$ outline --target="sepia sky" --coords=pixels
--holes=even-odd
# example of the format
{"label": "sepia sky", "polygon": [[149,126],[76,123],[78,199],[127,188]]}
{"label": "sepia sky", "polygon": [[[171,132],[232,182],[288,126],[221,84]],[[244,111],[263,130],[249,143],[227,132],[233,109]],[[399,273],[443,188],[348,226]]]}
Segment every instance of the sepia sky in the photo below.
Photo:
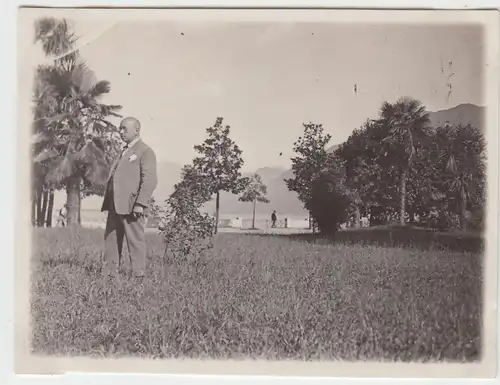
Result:
{"label": "sepia sky", "polygon": [[[266,166],[290,167],[293,142],[302,134],[302,122],[322,123],[326,131],[332,135],[331,145],[342,142],[368,118],[375,118],[383,100],[394,101],[403,94],[420,99],[431,111],[452,107],[461,103],[483,104],[481,92],[482,54],[481,29],[477,27],[453,26],[449,27],[389,25],[385,26],[317,24],[216,24],[157,22],[125,22],[109,25],[102,22],[74,21],[74,29],[87,43],[80,52],[99,79],[110,80],[113,89],[104,102],[123,105],[123,114],[139,117],[143,125],[142,137],[155,151],[159,159],[184,164],[190,162],[194,154],[193,145],[203,141],[206,128],[214,123],[217,116],[223,116],[225,122],[231,126],[233,138],[244,151],[245,172]],[[452,71],[452,96],[447,102],[446,78]],[[358,92],[353,92],[356,83]]]}

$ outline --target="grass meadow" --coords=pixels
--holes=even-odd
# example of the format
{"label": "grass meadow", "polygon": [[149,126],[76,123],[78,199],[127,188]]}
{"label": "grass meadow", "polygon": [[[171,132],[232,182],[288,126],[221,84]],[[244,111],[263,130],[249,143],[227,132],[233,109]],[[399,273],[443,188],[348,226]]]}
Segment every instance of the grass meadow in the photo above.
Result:
{"label": "grass meadow", "polygon": [[152,358],[245,358],[323,360],[471,361],[480,359],[481,341],[482,288],[481,253],[416,248],[317,242],[282,236],[263,236],[221,233],[216,236],[214,249],[205,256],[187,261],[163,260],[164,244],[157,234],[148,234],[149,258],[146,278],[141,285],[124,277],[113,283],[101,280],[100,263],[103,247],[103,230],[34,229],[34,252],[32,257],[31,310],[33,319],[32,351],[39,354],[106,357],[137,356]]}

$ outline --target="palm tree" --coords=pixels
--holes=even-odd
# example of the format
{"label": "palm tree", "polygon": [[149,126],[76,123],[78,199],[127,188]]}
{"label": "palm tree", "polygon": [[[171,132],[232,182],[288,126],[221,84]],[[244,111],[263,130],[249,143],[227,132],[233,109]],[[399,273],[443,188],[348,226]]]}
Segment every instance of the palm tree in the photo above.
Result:
{"label": "palm tree", "polygon": [[77,51],[73,50],[73,45],[76,39],[69,30],[67,21],[45,18],[37,21],[35,41],[40,42],[47,56],[56,57],[53,65],[38,66],[34,92],[35,118],[33,127],[34,135],[34,161],[43,172],[43,181],[50,186],[65,186],[67,195],[68,225],[80,223],[80,206],[82,185],[100,186],[106,182],[110,163],[109,155],[117,145],[116,127],[105,119],[110,116],[120,116],[117,112],[122,106],[101,104],[99,98],[110,91],[110,83],[106,81],[97,81],[94,74],[79,57]]}
{"label": "palm tree", "polygon": [[387,102],[383,103],[380,113],[380,121],[389,130],[388,134],[383,141],[389,145],[388,148],[384,148],[382,156],[389,156],[392,164],[399,168],[400,178],[400,221],[403,226],[405,224],[406,204],[406,184],[409,172],[418,147],[428,136],[429,130],[429,115],[426,111],[425,106],[421,104],[418,100],[407,97],[402,97],[392,104]]}
{"label": "palm tree", "polygon": [[243,202],[252,202],[253,208],[252,229],[256,229],[255,224],[256,206],[257,202],[265,203],[269,203],[271,201],[266,198],[267,191],[267,187],[263,182],[260,175],[256,173],[246,182],[246,188],[239,200]]}
{"label": "palm tree", "polygon": [[444,173],[444,188],[452,193],[458,205],[458,212],[460,220],[460,229],[465,229],[466,225],[467,207],[474,203],[482,204],[484,200],[485,174],[484,151],[485,147],[484,138],[480,132],[470,125],[459,125],[455,127],[448,127],[447,131],[448,135],[441,140],[440,158]]}
{"label": "palm tree", "polygon": [[110,91],[109,83],[104,81],[94,83],[87,78],[93,74],[82,64],[78,64],[71,72],[63,71],[54,71],[51,84],[56,85],[52,94],[57,100],[56,112],[40,119],[44,122],[43,129],[36,132],[35,142],[42,150],[35,155],[34,161],[45,165],[47,170],[45,181],[51,185],[61,184],[65,186],[67,194],[68,225],[78,223],[80,208],[80,195],[82,183],[89,183],[93,185],[102,185],[106,182],[110,163],[106,153],[109,147],[114,147],[116,138],[111,135],[115,127],[105,119],[108,115],[119,116],[116,112],[121,107],[98,104],[99,97]]}
{"label": "palm tree", "polygon": [[75,49],[75,45],[77,38],[74,33],[70,30],[68,23],[65,19],[58,19],[50,17],[43,17],[35,21],[35,34],[34,43],[40,43],[46,56],[54,60],[56,66],[61,67],[66,70],[70,70],[73,63],[78,56],[78,50]]}

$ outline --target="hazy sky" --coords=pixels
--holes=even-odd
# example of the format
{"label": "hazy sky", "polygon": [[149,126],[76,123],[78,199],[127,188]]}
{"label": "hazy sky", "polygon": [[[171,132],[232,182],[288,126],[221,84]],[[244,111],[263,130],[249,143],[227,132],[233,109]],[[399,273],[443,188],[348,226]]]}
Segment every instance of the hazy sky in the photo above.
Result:
{"label": "hazy sky", "polygon": [[[123,105],[123,114],[137,116],[143,123],[142,137],[155,151],[159,160],[168,160],[184,164],[190,162],[194,153],[193,146],[204,140],[206,128],[214,123],[217,116],[223,116],[225,122],[231,126],[231,135],[244,151],[245,171],[265,166],[290,166],[293,142],[301,135],[303,122],[322,123],[326,131],[332,135],[331,144],[341,143],[367,118],[376,116],[383,100],[393,101],[403,94],[420,99],[431,111],[452,107],[461,103],[483,104],[481,92],[482,54],[481,30],[477,27],[450,27],[390,25],[385,26],[318,24],[206,24],[161,22],[119,23],[110,28],[104,24],[86,21],[74,23],[75,33],[91,41],[80,52],[99,79],[109,80],[113,89],[104,102]],[[446,77],[452,73],[452,97],[447,101]],[[353,92],[356,83],[358,94]]]}

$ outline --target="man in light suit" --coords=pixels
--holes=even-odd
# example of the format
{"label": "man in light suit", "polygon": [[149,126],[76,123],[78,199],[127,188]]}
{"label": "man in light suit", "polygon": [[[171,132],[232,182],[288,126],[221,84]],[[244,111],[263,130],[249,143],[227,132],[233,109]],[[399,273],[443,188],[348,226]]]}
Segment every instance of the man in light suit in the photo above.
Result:
{"label": "man in light suit", "polygon": [[107,186],[101,211],[108,211],[105,233],[105,259],[103,272],[105,276],[111,276],[116,277],[122,260],[122,253],[124,237],[126,238],[133,275],[137,277],[144,277],[146,264],[145,220],[149,212],[148,201],[157,185],[157,175],[156,156],[152,149],[140,139],[140,122],[135,118],[129,117],[122,120],[120,127],[120,134],[122,139],[126,144],[122,152],[118,157],[111,168]]}

